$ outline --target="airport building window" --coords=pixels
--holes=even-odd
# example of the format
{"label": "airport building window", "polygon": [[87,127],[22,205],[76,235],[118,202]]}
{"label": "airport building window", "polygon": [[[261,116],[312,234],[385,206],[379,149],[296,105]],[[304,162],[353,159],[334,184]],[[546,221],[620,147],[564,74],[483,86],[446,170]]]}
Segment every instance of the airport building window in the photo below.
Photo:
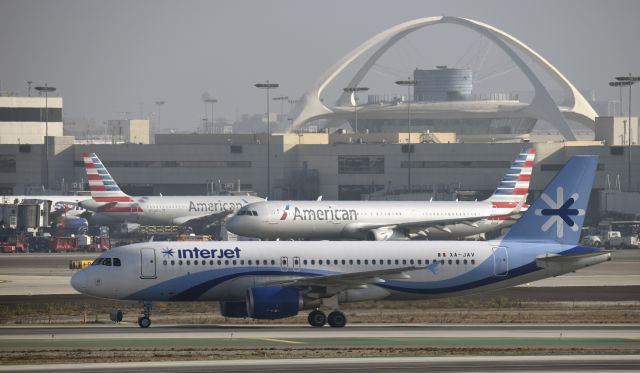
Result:
{"label": "airport building window", "polygon": [[[105,161],[103,163],[105,167],[141,168],[252,168],[252,161]],[[84,168],[84,162],[80,160],[78,161],[74,161],[74,167]]]}
{"label": "airport building window", "polygon": [[[47,118],[49,122],[62,122],[62,108],[48,108],[45,112],[45,108],[8,108],[4,107],[0,109],[0,122],[45,122]],[[47,117],[47,111],[48,113],[48,118]]]}
{"label": "airport building window", "polygon": [[16,159],[15,155],[4,155],[0,154],[0,173],[16,173]]}
{"label": "airport building window", "polygon": [[374,155],[364,155],[360,156],[338,156],[338,174],[384,174],[384,156]]}
{"label": "airport building window", "polygon": [[[507,169],[510,167],[511,163],[507,161],[411,161],[411,168],[488,168]],[[408,161],[401,161],[401,168],[408,168]]]}

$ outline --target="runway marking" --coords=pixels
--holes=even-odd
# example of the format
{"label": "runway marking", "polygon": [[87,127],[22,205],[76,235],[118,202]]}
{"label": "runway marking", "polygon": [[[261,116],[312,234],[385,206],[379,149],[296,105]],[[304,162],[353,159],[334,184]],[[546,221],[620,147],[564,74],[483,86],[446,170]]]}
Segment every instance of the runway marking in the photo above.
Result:
{"label": "runway marking", "polygon": [[305,342],[299,341],[294,341],[281,339],[267,338],[262,338],[261,340],[276,342],[286,343],[295,344],[305,344]]}

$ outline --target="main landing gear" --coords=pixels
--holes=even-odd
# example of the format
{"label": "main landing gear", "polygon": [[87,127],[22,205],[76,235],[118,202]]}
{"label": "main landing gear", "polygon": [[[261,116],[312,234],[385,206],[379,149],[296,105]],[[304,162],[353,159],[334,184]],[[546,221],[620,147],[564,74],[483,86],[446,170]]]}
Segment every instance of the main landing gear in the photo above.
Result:
{"label": "main landing gear", "polygon": [[347,318],[341,311],[335,310],[328,314],[328,318],[323,312],[318,309],[309,312],[308,319],[309,324],[313,327],[322,327],[328,322],[331,327],[340,328],[345,326],[347,322]]}
{"label": "main landing gear", "polygon": [[138,325],[142,328],[147,328],[151,325],[151,321],[150,318],[152,306],[151,302],[144,301],[143,304],[143,311],[141,316],[139,316],[138,321]]}

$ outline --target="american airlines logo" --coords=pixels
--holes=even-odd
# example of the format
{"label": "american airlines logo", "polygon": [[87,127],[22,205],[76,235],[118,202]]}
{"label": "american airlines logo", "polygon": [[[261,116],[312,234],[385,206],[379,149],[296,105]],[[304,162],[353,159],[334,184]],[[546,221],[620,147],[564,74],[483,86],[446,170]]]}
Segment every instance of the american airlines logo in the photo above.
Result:
{"label": "american airlines logo", "polygon": [[240,203],[224,202],[199,202],[189,201],[189,212],[195,211],[196,212],[207,212],[228,211],[232,211],[241,208],[243,205]]}
{"label": "american airlines logo", "polygon": [[534,213],[538,216],[550,216],[541,227],[542,231],[547,232],[555,223],[557,237],[562,238],[564,234],[564,224],[566,223],[573,231],[577,231],[579,227],[578,226],[571,217],[574,216],[581,216],[585,214],[585,210],[572,208],[570,207],[579,199],[579,194],[575,193],[568,199],[564,201],[564,190],[562,187],[558,187],[556,191],[556,199],[555,201],[545,193],[541,194],[541,199],[546,203],[549,208],[543,209],[536,209]]}
{"label": "american airlines logo", "polygon": [[308,220],[329,221],[341,221],[339,220],[351,221],[358,220],[358,212],[354,209],[334,209],[330,208],[324,209],[301,209],[297,207],[293,207],[293,213],[291,213],[289,204],[288,204],[279,220],[285,220],[289,217],[292,217],[292,220],[300,220],[304,221]]}

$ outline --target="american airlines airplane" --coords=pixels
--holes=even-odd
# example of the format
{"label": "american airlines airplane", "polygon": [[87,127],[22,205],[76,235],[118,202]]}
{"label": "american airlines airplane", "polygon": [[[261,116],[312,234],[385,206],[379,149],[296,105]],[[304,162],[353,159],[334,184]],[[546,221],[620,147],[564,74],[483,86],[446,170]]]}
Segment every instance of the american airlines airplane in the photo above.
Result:
{"label": "american airlines airplane", "polygon": [[180,225],[198,223],[212,223],[221,220],[243,206],[253,202],[261,201],[264,199],[248,195],[241,196],[130,196],[121,191],[119,187],[95,153],[84,153],[83,156],[92,199],[80,203],[81,207],[94,211],[96,215],[92,217],[92,221],[99,221],[104,224],[121,223],[133,223],[145,225]]}
{"label": "american airlines airplane", "polygon": [[[148,242],[119,247],[98,257],[91,266],[76,273],[70,283],[78,292],[101,298],[143,301],[143,311],[138,320],[139,326],[145,328],[150,326],[151,301],[219,301],[221,313],[226,317],[265,319],[279,319],[297,315],[301,310],[310,309],[307,320],[311,326],[320,327],[327,323],[333,327],[344,327],[348,320],[340,310],[340,303],[383,299],[398,300],[446,297],[501,289],[562,274],[610,260],[610,251],[580,246],[578,242],[597,166],[598,156],[574,156],[533,204],[502,239],[489,241],[391,241],[379,242],[345,241],[336,242],[316,241],[168,242]],[[113,321],[120,321],[123,313],[116,311],[111,313]],[[330,311],[327,317],[322,309]]]}
{"label": "american airlines airplane", "polygon": [[5,204],[17,204],[21,203],[25,200],[42,200],[51,202],[51,209],[50,213],[54,213],[59,215],[74,216],[86,215],[88,211],[81,207],[80,203],[84,201],[91,200],[92,196],[72,195],[12,195],[8,196],[0,196],[0,203]]}
{"label": "american airlines airplane", "polygon": [[515,215],[526,209],[525,203],[529,188],[535,156],[535,148],[524,148],[518,156],[492,196],[483,201],[338,201],[266,201],[253,203],[242,208],[226,222],[226,228],[237,235],[267,239],[364,239],[372,241],[414,239],[453,239],[482,234],[503,229],[512,225],[516,219]]}

